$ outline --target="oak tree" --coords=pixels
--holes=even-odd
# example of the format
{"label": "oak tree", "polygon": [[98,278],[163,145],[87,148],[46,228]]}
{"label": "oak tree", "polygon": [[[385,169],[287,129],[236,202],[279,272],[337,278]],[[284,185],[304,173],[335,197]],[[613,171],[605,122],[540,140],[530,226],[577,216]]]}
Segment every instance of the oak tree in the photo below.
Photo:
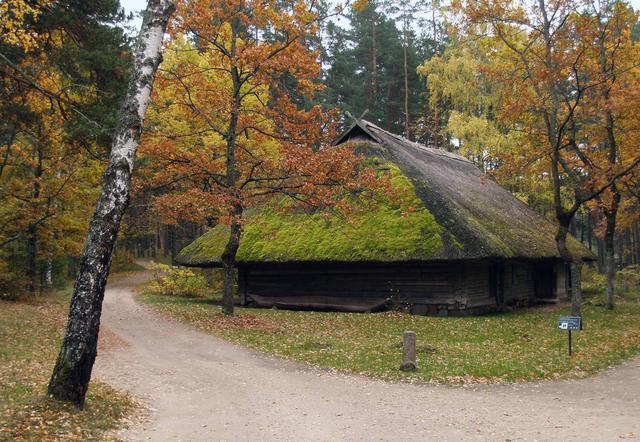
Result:
{"label": "oak tree", "polygon": [[[567,260],[572,260],[566,245],[566,240],[573,217],[584,204],[601,197],[614,186],[620,178],[630,173],[640,163],[640,157],[632,157],[629,162],[619,167],[609,167],[611,161],[595,163],[596,142],[590,137],[586,118],[590,94],[616,78],[628,74],[628,70],[601,70],[594,76],[594,62],[597,58],[590,57],[590,52],[597,49],[598,41],[580,24],[585,14],[575,2],[564,0],[540,0],[523,4],[500,0],[485,0],[477,2],[456,2],[455,7],[464,13],[467,37],[488,40],[493,47],[492,62],[482,66],[491,83],[502,89],[502,99],[497,117],[504,125],[525,133],[530,142],[520,144],[527,147],[528,164],[542,164],[551,181],[553,198],[553,208],[558,225],[556,240],[560,254]],[[571,310],[577,315],[580,311],[580,262],[572,266],[573,293]]]}
{"label": "oak tree", "polygon": [[321,90],[319,54],[307,43],[316,38],[320,17],[312,2],[300,0],[294,2],[231,0],[196,0],[180,3],[171,28],[172,40],[159,76],[149,128],[143,143],[146,173],[141,176],[141,186],[164,191],[156,200],[156,207],[168,222],[177,223],[185,220],[211,224],[226,224],[229,228],[229,235],[222,257],[224,280],[223,313],[233,314],[235,262],[247,211],[274,198],[284,198],[298,205],[313,207],[341,204],[335,197],[336,189],[355,188],[371,175],[358,169],[358,157],[348,148],[323,148],[323,142],[333,139],[332,115],[313,103],[313,97]]}

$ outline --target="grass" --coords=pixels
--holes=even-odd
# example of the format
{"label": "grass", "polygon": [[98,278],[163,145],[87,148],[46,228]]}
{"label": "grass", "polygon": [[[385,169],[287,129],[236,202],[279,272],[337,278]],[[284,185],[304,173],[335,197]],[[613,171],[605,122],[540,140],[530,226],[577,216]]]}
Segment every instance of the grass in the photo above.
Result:
{"label": "grass", "polygon": [[58,403],[46,396],[46,387],[59,347],[65,324],[69,295],[68,291],[28,301],[14,302],[0,301],[0,439],[35,440],[73,440],[104,439],[106,431],[120,427],[122,420],[137,406],[129,396],[120,393],[100,382],[91,382],[85,407],[82,411],[71,405]]}
{"label": "grass", "polygon": [[[135,260],[129,259],[131,260],[121,260],[113,259],[110,273],[112,274],[129,272],[133,272],[144,271],[145,267],[139,264]],[[154,259],[156,261],[160,259]]]}
{"label": "grass", "polygon": [[[202,330],[254,349],[310,364],[383,378],[422,382],[454,383],[477,382],[500,382],[583,377],[614,365],[640,353],[640,300],[636,297],[619,303],[615,312],[587,302],[583,309],[585,330],[574,333],[574,357],[567,356],[567,333],[556,329],[558,315],[568,314],[568,308],[534,308],[510,313],[473,317],[426,317],[390,312],[374,314],[307,312],[264,309],[238,309],[235,317],[224,317],[212,300],[176,298],[143,292],[139,298],[162,313],[191,324]],[[418,371],[414,373],[399,372],[402,334],[406,330],[416,331],[418,338]]]}

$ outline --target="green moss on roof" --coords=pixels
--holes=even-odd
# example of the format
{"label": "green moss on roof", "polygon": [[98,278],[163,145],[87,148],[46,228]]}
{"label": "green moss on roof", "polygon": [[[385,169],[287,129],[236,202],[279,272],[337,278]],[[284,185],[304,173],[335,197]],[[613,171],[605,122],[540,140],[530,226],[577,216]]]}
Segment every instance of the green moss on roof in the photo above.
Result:
{"label": "green moss on roof", "polygon": [[[347,220],[339,216],[325,212],[309,214],[276,210],[272,207],[265,207],[248,215],[237,258],[239,262],[263,261],[268,262],[293,261],[397,261],[427,259],[439,253],[443,246],[442,236],[444,231],[418,197],[410,180],[394,164],[385,164],[391,174],[391,180],[395,193],[392,201],[387,199],[361,210],[356,207]],[[178,257],[178,262],[189,265],[211,265],[219,262],[228,237],[228,227],[218,225],[183,249]]]}

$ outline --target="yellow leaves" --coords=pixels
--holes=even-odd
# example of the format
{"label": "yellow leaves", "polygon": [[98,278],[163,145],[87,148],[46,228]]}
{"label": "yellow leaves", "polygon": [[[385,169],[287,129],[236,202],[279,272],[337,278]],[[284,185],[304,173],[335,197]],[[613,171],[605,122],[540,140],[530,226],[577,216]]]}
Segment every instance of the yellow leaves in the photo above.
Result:
{"label": "yellow leaves", "polygon": [[356,0],[352,3],[352,7],[355,11],[360,12],[361,12],[368,6],[369,2],[368,0]]}
{"label": "yellow leaves", "polygon": [[475,111],[479,108],[495,105],[499,97],[497,89],[493,94],[488,92],[487,81],[480,68],[487,56],[484,48],[480,45],[472,43],[450,45],[443,55],[434,57],[418,67],[417,71],[425,81],[430,92],[431,106],[435,105],[440,99],[450,100],[456,110],[468,112]]}
{"label": "yellow leaves", "polygon": [[[147,119],[148,128],[141,145],[145,169],[138,183],[161,188],[167,193],[155,199],[157,209],[170,222],[177,222],[180,218],[203,222],[207,220],[226,221],[225,214],[231,203],[239,201],[247,208],[277,193],[283,187],[296,195],[309,191],[313,183],[325,183],[332,180],[326,191],[317,191],[314,197],[326,196],[330,187],[336,187],[341,172],[347,174],[353,171],[353,161],[343,154],[341,162],[328,163],[328,155],[315,154],[312,148],[334,135],[330,115],[318,105],[306,110],[301,104],[303,98],[311,99],[323,86],[318,82],[321,71],[318,54],[310,49],[306,41],[317,34],[317,14],[309,1],[300,0],[283,4],[279,1],[196,0],[180,3],[172,29],[172,40],[168,45],[154,91],[154,102]],[[236,177],[234,185],[227,182],[232,172]]]}
{"label": "yellow leaves", "polygon": [[168,265],[155,262],[151,264],[150,268],[154,273],[154,279],[148,285],[149,290],[154,293],[169,296],[194,297],[203,297],[208,293],[207,281],[200,271],[182,267]]}
{"label": "yellow leaves", "polygon": [[44,0],[35,4],[26,0],[2,0],[0,3],[0,43],[18,46],[24,51],[28,52],[36,48],[39,43],[37,34],[31,30],[31,26],[25,26],[28,19],[37,20],[42,10],[49,2]]}
{"label": "yellow leaves", "polygon": [[[97,150],[97,146],[91,142],[81,145],[69,139],[65,129],[66,122],[56,106],[37,91],[31,90],[21,97],[21,104],[35,117],[21,122],[20,129],[13,135],[12,144],[0,146],[0,153],[8,159],[0,184],[3,191],[0,195],[0,215],[13,222],[4,223],[0,235],[0,241],[13,237],[23,231],[28,225],[46,217],[45,221],[38,224],[39,246],[42,255],[52,258],[79,251],[90,214],[86,208],[93,206],[102,172],[101,162],[88,156],[85,149]],[[48,88],[55,91],[63,87],[56,72],[44,72],[35,79]],[[31,60],[34,65],[38,60]]]}

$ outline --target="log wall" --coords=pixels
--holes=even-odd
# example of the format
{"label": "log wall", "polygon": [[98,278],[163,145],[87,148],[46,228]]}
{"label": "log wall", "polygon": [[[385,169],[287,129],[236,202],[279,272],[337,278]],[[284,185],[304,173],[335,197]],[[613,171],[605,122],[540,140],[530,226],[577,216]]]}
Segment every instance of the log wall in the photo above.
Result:
{"label": "log wall", "polygon": [[489,273],[493,262],[454,262],[447,263],[350,264],[323,263],[259,264],[246,264],[239,267],[240,299],[246,304],[270,307],[320,309],[336,309],[350,311],[373,311],[388,308],[397,308],[417,314],[443,315],[480,313],[512,306],[523,306],[535,301],[535,262],[502,262],[502,305],[497,304],[495,291],[491,290]]}

